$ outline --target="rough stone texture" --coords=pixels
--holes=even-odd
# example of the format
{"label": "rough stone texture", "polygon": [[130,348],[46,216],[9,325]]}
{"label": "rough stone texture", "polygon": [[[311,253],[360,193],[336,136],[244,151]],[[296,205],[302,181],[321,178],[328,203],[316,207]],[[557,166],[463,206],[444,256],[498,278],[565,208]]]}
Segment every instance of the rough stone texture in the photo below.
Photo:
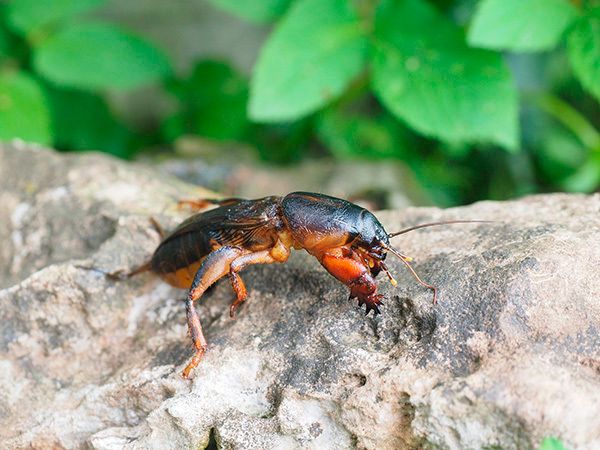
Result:
{"label": "rough stone texture", "polygon": [[191,382],[178,376],[190,353],[180,292],[147,273],[125,281],[112,281],[101,272],[132,268],[146,260],[160,239],[147,219],[152,216],[169,228],[182,218],[173,200],[191,195],[194,189],[138,166],[127,165],[98,155],[64,156],[15,144],[0,149],[0,262],[0,444],[0,448],[202,449],[212,440],[225,449],[300,448],[410,448],[534,448],[544,436],[559,436],[569,448],[600,449],[600,196],[548,195],[502,203],[486,202],[455,209],[416,208],[378,213],[388,232],[418,222],[445,219],[491,219],[500,223],[459,225],[421,230],[396,239],[396,245],[417,258],[416,267],[423,277],[440,287],[439,305],[431,305],[431,293],[415,283],[398,262],[389,261],[401,284],[394,289],[382,278],[379,284],[388,297],[382,316],[366,318],[344,289],[304,252],[296,252],[287,264],[251,267],[243,273],[251,295],[234,322],[227,314],[232,295],[228,282],[219,284],[198,306],[211,347]]}

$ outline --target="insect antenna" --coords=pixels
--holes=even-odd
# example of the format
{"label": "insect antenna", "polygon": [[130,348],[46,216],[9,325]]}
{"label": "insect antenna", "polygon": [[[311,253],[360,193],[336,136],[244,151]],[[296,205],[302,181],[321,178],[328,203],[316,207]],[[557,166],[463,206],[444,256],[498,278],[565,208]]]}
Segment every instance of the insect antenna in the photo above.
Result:
{"label": "insect antenna", "polygon": [[411,231],[423,228],[436,226],[443,225],[465,223],[492,223],[495,221],[479,220],[451,220],[449,221],[444,221],[428,223],[421,224],[410,227],[393,233],[389,233],[388,236],[390,238],[403,234],[407,233]]}
{"label": "insect antenna", "polygon": [[[385,248],[399,258],[408,269],[419,284],[433,291],[433,304],[437,304],[437,298],[438,288],[422,280],[411,265],[410,262],[414,260],[409,256],[403,254],[393,247],[388,245],[383,248]],[[444,221],[421,224],[410,227],[393,233],[389,233],[388,236],[390,238],[419,229],[429,227],[452,224],[465,223],[491,223],[494,221],[478,220],[452,220],[450,221]],[[383,269],[391,280],[391,275],[387,270],[387,268],[383,267]]]}

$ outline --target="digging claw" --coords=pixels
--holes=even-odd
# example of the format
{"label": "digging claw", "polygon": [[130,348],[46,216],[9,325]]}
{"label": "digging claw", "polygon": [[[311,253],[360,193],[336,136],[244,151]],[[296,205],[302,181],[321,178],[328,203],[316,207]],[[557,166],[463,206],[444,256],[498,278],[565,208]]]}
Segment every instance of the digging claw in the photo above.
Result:
{"label": "digging claw", "polygon": [[379,294],[364,298],[359,297],[358,304],[360,308],[363,304],[366,305],[365,311],[365,315],[368,315],[372,309],[374,312],[374,316],[382,313],[381,312],[378,306],[382,306],[385,304],[380,300],[384,297]]}
{"label": "digging claw", "polygon": [[370,312],[372,309],[374,312],[374,316],[381,314],[380,310],[378,306],[379,305],[367,304],[365,313],[366,317]]}

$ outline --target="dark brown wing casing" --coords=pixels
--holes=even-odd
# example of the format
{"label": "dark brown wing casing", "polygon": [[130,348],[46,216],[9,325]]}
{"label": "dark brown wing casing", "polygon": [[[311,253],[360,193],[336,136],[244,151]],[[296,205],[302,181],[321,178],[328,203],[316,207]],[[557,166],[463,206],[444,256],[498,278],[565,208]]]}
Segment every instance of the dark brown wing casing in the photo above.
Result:
{"label": "dark brown wing casing", "polygon": [[277,239],[277,232],[283,226],[278,213],[280,207],[281,197],[272,196],[256,200],[241,200],[232,204],[215,208],[192,216],[183,222],[168,236],[164,239],[154,253],[151,262],[151,269],[171,285],[183,288],[189,288],[203,258],[211,252],[223,246],[236,246],[253,252],[272,247]]}

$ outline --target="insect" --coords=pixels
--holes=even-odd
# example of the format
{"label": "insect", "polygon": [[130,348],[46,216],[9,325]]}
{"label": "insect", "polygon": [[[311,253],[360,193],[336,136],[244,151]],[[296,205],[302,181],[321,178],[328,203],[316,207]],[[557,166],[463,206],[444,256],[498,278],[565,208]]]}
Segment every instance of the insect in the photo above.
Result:
{"label": "insect", "polygon": [[379,314],[383,296],[378,293],[375,278],[383,271],[393,285],[397,284],[384,262],[389,251],[401,260],[420,284],[432,290],[435,304],[437,297],[437,288],[421,280],[410,264],[412,259],[391,246],[390,238],[422,227],[467,221],[450,221],[418,225],[395,233],[388,233],[374,215],[366,209],[345,200],[317,193],[295,192],[282,197],[272,196],[254,200],[238,199],[187,201],[199,210],[208,204],[216,204],[216,208],[196,214],[184,221],[159,244],[150,261],[143,269],[150,269],[172,286],[189,289],[186,301],[187,323],[195,351],[194,355],[182,374],[185,379],[199,363],[208,346],[194,303],[199,300],[208,288],[223,277],[228,276],[236,296],[230,307],[230,316],[235,317],[237,307],[246,300],[247,290],[239,272],[251,264],[283,263],[288,259],[292,248],[305,250],[316,258],[329,273],[350,288],[350,298],[357,298],[359,306],[366,305],[366,313]]}

